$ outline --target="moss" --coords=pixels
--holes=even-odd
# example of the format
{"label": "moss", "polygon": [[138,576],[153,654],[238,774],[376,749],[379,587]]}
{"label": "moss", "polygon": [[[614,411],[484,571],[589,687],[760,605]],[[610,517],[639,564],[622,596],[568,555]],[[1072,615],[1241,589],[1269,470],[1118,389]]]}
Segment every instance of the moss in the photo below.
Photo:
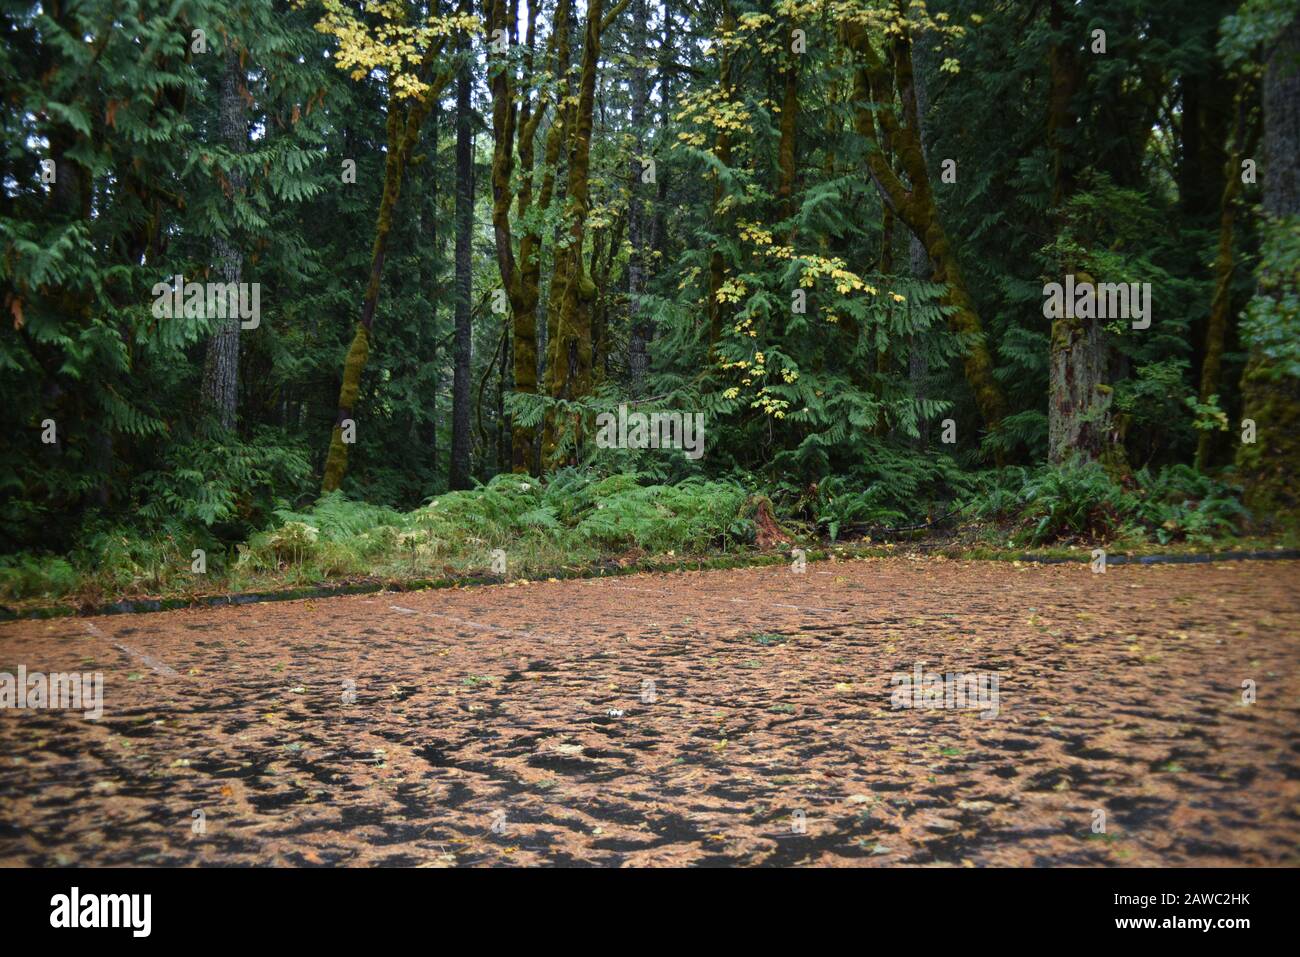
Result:
{"label": "moss", "polygon": [[1285,529],[1300,526],[1300,493],[1296,485],[1296,476],[1300,474],[1300,381],[1286,376],[1278,377],[1268,360],[1256,353],[1248,362],[1242,378],[1243,417],[1254,420],[1257,430],[1256,443],[1240,445],[1236,460],[1239,474],[1245,486],[1244,501],[1258,525]]}
{"label": "moss", "polygon": [[359,394],[361,375],[368,359],[369,345],[369,334],[365,327],[359,324],[345,360],[342,383],[339,400],[340,411],[349,412],[354,408]]}

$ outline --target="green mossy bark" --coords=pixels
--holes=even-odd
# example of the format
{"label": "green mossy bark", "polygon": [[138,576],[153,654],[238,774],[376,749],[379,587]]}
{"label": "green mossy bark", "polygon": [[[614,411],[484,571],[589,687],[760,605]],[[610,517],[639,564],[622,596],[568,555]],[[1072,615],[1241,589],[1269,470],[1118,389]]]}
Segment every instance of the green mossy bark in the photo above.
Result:
{"label": "green mossy bark", "polygon": [[[1243,417],[1256,422],[1256,443],[1240,445],[1236,464],[1245,488],[1244,500],[1259,525],[1290,529],[1300,525],[1300,493],[1296,482],[1300,472],[1300,380],[1284,373],[1259,345],[1251,344],[1251,353],[1242,377]],[[1300,67],[1300,11],[1274,42],[1263,82],[1264,154],[1263,210],[1270,217],[1269,224],[1295,222],[1300,215]],[[1291,269],[1266,261],[1260,267],[1256,299],[1274,299],[1274,323],[1281,323],[1283,336],[1292,339],[1300,332],[1300,315],[1294,310],[1300,279]]]}
{"label": "green mossy bark", "polygon": [[[561,284],[554,334],[548,342],[547,389],[551,397],[569,399],[585,396],[591,392],[593,347],[591,303],[599,292],[584,268],[583,250],[590,199],[590,150],[593,126],[596,75],[600,54],[603,0],[587,0],[583,56],[569,148],[569,168],[566,216],[569,222],[567,245],[556,255],[556,271],[552,285]],[[544,433],[541,465],[548,470],[557,465],[559,427],[551,415]]]}
{"label": "green mossy bark", "polygon": [[[932,280],[945,286],[944,303],[953,309],[948,326],[970,343],[962,359],[964,374],[986,426],[994,430],[1006,414],[1006,399],[993,374],[994,366],[981,321],[958,265],[957,256],[940,221],[918,133],[918,121],[910,53],[910,38],[906,32],[895,42],[893,77],[877,55],[861,25],[850,22],[842,25],[842,37],[847,47],[861,56],[864,64],[855,74],[855,129],[868,141],[867,164],[870,175],[883,200],[923,244],[934,268]],[[878,121],[912,187],[909,191],[902,183],[878,144],[874,124]],[[906,124],[900,123],[890,108],[874,110],[869,103],[893,103],[896,93],[902,103]]]}
{"label": "green mossy bark", "polygon": [[1300,485],[1296,479],[1300,474],[1300,381],[1285,375],[1277,375],[1272,363],[1264,356],[1256,354],[1249,359],[1242,378],[1244,400],[1243,417],[1255,421],[1257,429],[1256,442],[1241,444],[1236,459],[1237,468],[1246,480],[1244,501],[1258,525],[1263,527],[1288,528],[1300,525]]}
{"label": "green mossy bark", "polygon": [[347,447],[342,438],[342,421],[350,417],[359,395],[361,375],[369,355],[369,333],[364,325],[358,324],[345,361],[342,384],[340,390],[338,415],[333,429],[324,471],[322,486],[323,491],[330,491],[338,488],[346,471],[347,461]]}
{"label": "green mossy bark", "polygon": [[[382,196],[377,216],[370,271],[355,335],[346,357],[336,417],[322,480],[322,493],[338,490],[346,472],[348,455],[347,446],[342,441],[340,426],[343,420],[351,417],[359,394],[361,376],[370,350],[370,335],[381,286],[381,280],[393,215],[400,195],[404,171],[416,144],[421,126],[452,76],[444,71],[431,82],[423,97],[402,111],[396,97],[390,97],[387,125],[388,148]],[[442,44],[435,44],[426,55],[423,66],[428,67],[437,57]]]}
{"label": "green mossy bark", "polygon": [[[1233,249],[1237,203],[1242,186],[1240,172],[1242,156],[1253,150],[1253,138],[1242,144],[1248,136],[1246,110],[1247,90],[1241,89],[1236,96],[1236,124],[1233,137],[1236,148],[1230,151],[1224,167],[1224,182],[1220,205],[1220,226],[1217,252],[1214,267],[1215,284],[1206,332],[1205,353],[1202,365],[1199,395],[1201,403],[1208,403],[1211,397],[1221,393],[1220,380],[1224,347],[1231,318],[1231,287],[1235,269]],[[1202,471],[1209,465],[1216,435],[1207,429],[1199,435],[1195,463]]]}

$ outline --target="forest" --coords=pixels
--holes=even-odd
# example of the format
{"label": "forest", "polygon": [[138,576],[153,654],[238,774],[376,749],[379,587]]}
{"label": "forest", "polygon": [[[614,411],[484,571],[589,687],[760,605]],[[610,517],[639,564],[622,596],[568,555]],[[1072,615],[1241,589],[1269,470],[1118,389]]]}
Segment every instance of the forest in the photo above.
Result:
{"label": "forest", "polygon": [[974,553],[1034,549],[1196,550],[1295,542],[1300,461],[1300,15],[1295,0],[319,0],[47,0],[6,5],[0,23],[4,107],[0,177],[0,399],[11,421],[0,446],[0,600],[41,604],[71,596],[165,595],[359,579],[549,574],[614,560],[723,555],[927,535]]}

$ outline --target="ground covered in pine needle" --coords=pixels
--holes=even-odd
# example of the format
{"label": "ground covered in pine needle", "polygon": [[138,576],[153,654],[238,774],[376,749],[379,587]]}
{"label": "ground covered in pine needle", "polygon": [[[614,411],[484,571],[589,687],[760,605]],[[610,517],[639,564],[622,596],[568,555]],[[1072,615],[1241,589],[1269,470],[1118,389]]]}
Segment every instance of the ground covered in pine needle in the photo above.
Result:
{"label": "ground covered in pine needle", "polygon": [[[1109,568],[891,558],[809,564],[802,575],[784,566],[493,586],[0,625],[0,671],[104,673],[103,717],[49,709],[0,710],[0,864],[555,865],[1300,865],[1300,563],[1285,561]],[[996,706],[923,709],[894,707],[895,678],[917,670],[997,679]]]}

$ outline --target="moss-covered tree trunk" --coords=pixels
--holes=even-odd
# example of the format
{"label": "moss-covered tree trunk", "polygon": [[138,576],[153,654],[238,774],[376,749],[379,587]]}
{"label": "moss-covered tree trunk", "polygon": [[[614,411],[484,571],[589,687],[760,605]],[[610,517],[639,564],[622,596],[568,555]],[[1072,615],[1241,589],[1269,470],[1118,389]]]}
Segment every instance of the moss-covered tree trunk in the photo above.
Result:
{"label": "moss-covered tree trunk", "polygon": [[[1256,442],[1241,444],[1237,457],[1238,470],[1245,484],[1245,502],[1261,524],[1291,525],[1300,520],[1300,496],[1295,477],[1300,474],[1300,379],[1288,374],[1258,343],[1248,342],[1251,351],[1242,377],[1243,417],[1256,423]],[[1274,44],[1263,82],[1263,209],[1270,220],[1269,229],[1295,230],[1300,212],[1300,14],[1296,15]],[[1300,335],[1300,318],[1294,304],[1300,293],[1300,277],[1265,259],[1261,267],[1256,297],[1267,312],[1270,337],[1288,343]]]}
{"label": "moss-covered tree trunk", "polygon": [[[1207,405],[1212,398],[1221,394],[1221,374],[1223,354],[1232,317],[1231,287],[1235,271],[1234,244],[1236,213],[1242,185],[1241,172],[1241,158],[1252,150],[1253,144],[1247,115],[1249,95],[1243,85],[1236,99],[1236,121],[1233,134],[1233,147],[1225,162],[1220,208],[1219,238],[1214,268],[1214,289],[1206,331],[1199,392],[1200,402]],[[1204,469],[1209,466],[1215,446],[1216,433],[1206,429],[1199,434],[1196,459],[1197,468]]]}
{"label": "moss-covered tree trunk", "polygon": [[[1107,380],[1109,347],[1102,321],[1094,317],[1058,316],[1052,320],[1049,353],[1048,427],[1048,463],[1055,465],[1116,460],[1112,451],[1112,390]],[[1065,204],[1075,190],[1076,173],[1072,147],[1077,118],[1073,100],[1082,80],[1075,23],[1060,0],[1051,0],[1048,15],[1052,41],[1049,51],[1049,87],[1046,138],[1052,158],[1053,187],[1052,201],[1056,211],[1055,226],[1058,232],[1066,229]],[[1078,287],[1095,286],[1095,279],[1082,271],[1075,276]],[[1063,272],[1074,272],[1074,263],[1060,263]]]}
{"label": "moss-covered tree trunk", "polygon": [[[557,252],[553,284],[559,283],[558,303],[559,311],[554,333],[548,342],[547,383],[551,398],[572,399],[587,395],[591,392],[593,349],[591,307],[597,293],[595,285],[585,268],[582,254],[590,201],[590,154],[595,96],[596,71],[599,60],[604,0],[587,0],[583,55],[577,97],[572,116],[573,124],[569,139],[566,209],[567,231],[564,248]],[[559,424],[551,415],[544,433],[542,455],[543,465],[548,469],[557,464]]]}
{"label": "moss-covered tree trunk", "polygon": [[1048,13],[1048,23],[1052,39],[1049,49],[1049,83],[1047,129],[1047,143],[1052,159],[1053,187],[1053,205],[1059,206],[1073,190],[1075,175],[1071,148],[1077,119],[1073,105],[1073,100],[1081,81],[1079,58],[1076,49],[1080,42],[1074,22],[1068,17],[1064,0],[1051,0]]}
{"label": "moss-covered tree trunk", "polygon": [[[1054,465],[1100,461],[1109,461],[1111,441],[1111,409],[1112,391],[1107,382],[1108,349],[1102,321],[1096,318],[1060,318],[1053,319],[1051,339],[1049,371],[1049,462]],[[1093,277],[1081,272],[1075,279],[1079,286],[1094,285]]]}
{"label": "moss-covered tree trunk", "polygon": [[[396,95],[389,95],[387,130],[388,149],[386,156],[383,188],[372,246],[371,264],[356,330],[345,360],[336,416],[322,479],[322,493],[339,489],[347,469],[348,447],[344,441],[343,428],[345,421],[354,418],[354,410],[360,391],[361,376],[368,357],[375,310],[377,305],[389,235],[406,165],[418,139],[420,127],[452,76],[444,72],[439,74],[420,98],[404,108]],[[441,46],[435,46],[425,62],[433,61],[441,50]]]}
{"label": "moss-covered tree trunk", "polygon": [[[994,377],[992,356],[985,339],[983,326],[960,270],[957,255],[941,223],[919,138],[917,105],[912,73],[909,36],[904,29],[893,48],[893,75],[872,47],[862,25],[850,21],[841,26],[844,43],[862,59],[855,77],[855,129],[868,141],[867,170],[884,203],[921,240],[932,263],[932,280],[945,286],[944,303],[952,308],[948,325],[969,344],[962,360],[965,377],[987,428],[995,429],[1006,413],[1006,402],[1001,386]],[[882,150],[875,130],[878,123],[911,187],[905,186]],[[902,105],[903,123],[887,104],[893,104],[896,95]]]}
{"label": "moss-covered tree trunk", "polygon": [[[537,394],[537,313],[541,268],[541,237],[536,224],[528,216],[534,202],[535,136],[548,107],[546,97],[539,94],[535,103],[526,91],[521,94],[508,56],[492,55],[489,72],[492,96],[494,147],[492,173],[494,235],[498,267],[510,306],[513,344],[512,388],[519,393]],[[511,422],[511,469],[518,473],[535,472],[535,429]],[[489,0],[489,37],[501,29],[513,35],[516,29],[518,0]],[[529,0],[522,74],[526,82],[533,80],[535,33],[538,8],[537,0]],[[567,27],[571,0],[562,0],[557,4],[554,28],[548,44],[548,53],[555,53],[558,43],[566,47],[563,61],[567,63]],[[519,239],[519,251],[516,259],[510,209],[517,193],[515,221],[531,223]],[[553,164],[557,158],[561,123],[555,123],[548,137],[547,161]],[[516,151],[520,173],[517,192],[514,183]],[[540,205],[549,205],[550,189],[543,189]]]}

